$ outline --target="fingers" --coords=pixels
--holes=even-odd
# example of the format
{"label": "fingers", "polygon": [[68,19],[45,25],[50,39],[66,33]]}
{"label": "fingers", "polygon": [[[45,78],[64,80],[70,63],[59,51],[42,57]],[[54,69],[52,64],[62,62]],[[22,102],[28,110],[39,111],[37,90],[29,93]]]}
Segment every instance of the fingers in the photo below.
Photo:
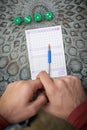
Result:
{"label": "fingers", "polygon": [[41,80],[41,84],[42,83],[47,95],[49,99],[51,98],[53,94],[57,92],[57,93],[61,91],[67,91],[67,90],[71,92],[72,90],[72,86],[74,86],[74,83],[78,80],[79,80],[77,77],[73,76],[67,76],[56,78],[51,79],[48,74],[44,71],[42,71],[42,73],[41,71],[37,77]]}
{"label": "fingers", "polygon": [[56,90],[56,87],[54,83],[49,76],[45,71],[42,71],[42,73],[41,71],[37,77],[38,78],[41,80],[41,84],[42,83],[48,97],[48,98],[54,94],[55,94]]}
{"label": "fingers", "polygon": [[39,89],[42,88],[42,84],[40,80],[38,79],[34,80],[24,80],[12,83],[14,84],[12,85],[19,87],[17,88],[21,87],[19,88],[23,87],[23,88],[31,93],[33,93],[31,95],[35,92]]}
{"label": "fingers", "polygon": [[32,82],[32,79],[29,83],[29,86],[30,84],[32,88],[31,88],[33,92],[33,93],[37,91],[38,89],[42,88],[42,84],[40,80],[41,79],[38,79],[34,80]]}
{"label": "fingers", "polygon": [[31,116],[35,115],[39,110],[41,107],[47,103],[47,100],[43,93],[41,93],[37,98],[37,99],[30,104],[29,104],[28,108],[29,106],[29,110],[31,110],[31,114],[33,114]]}
{"label": "fingers", "polygon": [[59,82],[57,81],[61,81],[61,83],[65,82],[67,85],[67,87],[74,86],[75,83],[81,83],[81,81],[78,77],[67,75],[69,76],[57,77],[59,78],[54,78],[54,82],[57,83]]}

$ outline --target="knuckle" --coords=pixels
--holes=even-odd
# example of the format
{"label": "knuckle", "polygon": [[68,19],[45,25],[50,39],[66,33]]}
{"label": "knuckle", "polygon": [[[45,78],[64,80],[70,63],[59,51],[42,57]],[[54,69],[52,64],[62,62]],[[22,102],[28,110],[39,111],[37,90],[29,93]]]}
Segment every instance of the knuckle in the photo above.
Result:
{"label": "knuckle", "polygon": [[61,90],[62,89],[66,86],[66,84],[64,80],[62,79],[57,79],[56,86],[57,84],[57,88]]}
{"label": "knuckle", "polygon": [[76,82],[80,82],[80,81],[79,77],[73,76],[73,80]]}
{"label": "knuckle", "polygon": [[19,81],[18,85],[21,86],[26,86],[26,82],[24,81]]}
{"label": "knuckle", "polygon": [[45,72],[47,71],[41,71],[39,74],[39,76],[47,73]]}
{"label": "knuckle", "polygon": [[37,112],[37,107],[33,107],[32,109],[32,113],[34,116]]}
{"label": "knuckle", "polygon": [[65,81],[63,79],[59,79],[58,82],[58,84],[62,86],[65,85]]}
{"label": "knuckle", "polygon": [[73,81],[80,81],[79,77],[73,76],[67,76],[68,80]]}
{"label": "knuckle", "polygon": [[[47,103],[48,99],[48,95],[47,97],[45,90],[43,93],[39,95],[39,100],[38,109],[43,106],[43,105]],[[49,92],[49,96],[50,95],[52,96],[52,92],[51,94]]]}
{"label": "knuckle", "polygon": [[67,76],[67,79],[70,81],[74,80],[74,77],[76,76],[72,76],[71,75]]}
{"label": "knuckle", "polygon": [[40,106],[44,104],[47,100],[47,97],[45,92],[41,94],[40,97]]}
{"label": "knuckle", "polygon": [[24,86],[29,86],[29,83],[31,86],[31,82],[28,80],[29,81],[25,80],[22,80],[24,81],[20,81],[20,84]]}

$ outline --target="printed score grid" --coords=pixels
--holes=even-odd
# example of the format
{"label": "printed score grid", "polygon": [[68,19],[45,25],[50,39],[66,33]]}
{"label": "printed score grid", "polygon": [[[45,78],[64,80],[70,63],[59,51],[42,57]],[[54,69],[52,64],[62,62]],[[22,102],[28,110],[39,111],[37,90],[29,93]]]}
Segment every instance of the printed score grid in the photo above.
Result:
{"label": "printed score grid", "polygon": [[51,27],[41,28],[38,29],[26,30],[26,37],[28,52],[30,67],[31,73],[31,77],[32,79],[36,79],[36,75],[37,76],[39,72],[44,70],[48,73],[49,70],[48,65],[49,67],[48,62],[48,46],[50,43],[51,51],[51,57],[50,72],[50,76],[52,77],[56,77],[65,76],[67,75],[66,68],[65,58],[64,51],[63,43],[62,34],[61,26],[55,26]]}

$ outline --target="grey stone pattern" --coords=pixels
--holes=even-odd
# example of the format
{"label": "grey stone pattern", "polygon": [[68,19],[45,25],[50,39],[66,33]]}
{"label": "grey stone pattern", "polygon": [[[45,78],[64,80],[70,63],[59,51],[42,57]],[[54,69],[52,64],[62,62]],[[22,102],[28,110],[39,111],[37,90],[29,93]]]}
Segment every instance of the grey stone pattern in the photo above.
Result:
{"label": "grey stone pattern", "polygon": [[[77,76],[81,79],[84,86],[85,90],[87,90],[87,0],[0,0],[0,94],[1,96],[4,91],[8,83],[19,80],[23,80],[29,79],[31,78],[30,74],[30,70],[26,42],[25,34],[25,30],[30,29],[59,25],[61,25],[62,26],[63,38],[65,53],[67,72],[68,74]],[[31,15],[33,19],[33,17],[34,13],[40,13],[43,15],[43,19],[41,23],[37,23],[33,20],[31,24],[25,24],[23,21],[20,26],[16,25],[14,25],[13,21],[14,17],[19,16],[23,17],[25,15]],[[44,15],[46,11],[52,11],[54,15],[54,17],[52,21],[47,21],[45,20]]]}

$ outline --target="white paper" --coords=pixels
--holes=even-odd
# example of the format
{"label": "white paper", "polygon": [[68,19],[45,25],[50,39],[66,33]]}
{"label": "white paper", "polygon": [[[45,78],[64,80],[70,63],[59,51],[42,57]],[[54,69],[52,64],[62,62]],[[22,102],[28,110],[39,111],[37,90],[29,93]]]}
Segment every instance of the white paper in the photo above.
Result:
{"label": "white paper", "polygon": [[51,62],[50,75],[52,77],[56,77],[65,76],[67,75],[66,68],[65,58],[64,51],[63,43],[62,34],[61,26],[54,26],[52,27],[40,28],[38,29],[26,30],[26,36],[27,44],[29,59],[31,73],[31,77],[32,79],[36,79],[37,74],[41,71],[44,70],[48,73],[49,68],[47,67],[49,66],[48,63],[48,46],[50,43],[51,48],[52,64]]}

